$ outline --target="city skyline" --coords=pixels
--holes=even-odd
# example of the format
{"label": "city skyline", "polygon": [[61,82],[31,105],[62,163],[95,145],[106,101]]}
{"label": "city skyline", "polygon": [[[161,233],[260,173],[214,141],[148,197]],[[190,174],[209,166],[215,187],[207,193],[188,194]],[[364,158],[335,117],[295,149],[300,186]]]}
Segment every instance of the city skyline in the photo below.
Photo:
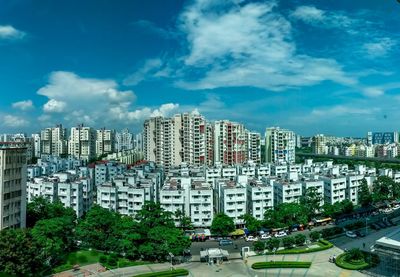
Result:
{"label": "city skyline", "polygon": [[242,123],[249,129],[263,134],[267,126],[281,126],[302,135],[322,133],[330,135],[364,137],[367,131],[397,131],[396,120],[400,114],[395,107],[399,100],[399,73],[397,67],[399,48],[397,30],[400,24],[396,15],[400,5],[395,1],[365,1],[361,3],[306,1],[212,1],[175,1],[162,9],[153,9],[161,3],[157,1],[122,1],[117,5],[110,2],[85,2],[71,1],[62,3],[21,1],[2,1],[0,15],[0,68],[2,100],[0,104],[0,133],[35,132],[58,123],[71,127],[80,123],[97,128],[106,126],[113,129],[128,128],[136,133],[142,130],[144,120],[155,115],[171,116],[176,113],[198,111],[211,121],[226,119]]}

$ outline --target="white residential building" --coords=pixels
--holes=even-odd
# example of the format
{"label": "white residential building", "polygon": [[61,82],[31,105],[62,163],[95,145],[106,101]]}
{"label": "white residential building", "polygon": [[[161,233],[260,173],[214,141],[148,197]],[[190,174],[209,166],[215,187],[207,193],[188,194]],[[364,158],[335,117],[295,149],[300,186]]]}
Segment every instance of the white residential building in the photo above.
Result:
{"label": "white residential building", "polygon": [[68,150],[67,143],[67,133],[66,129],[60,124],[55,127],[49,128],[42,130],[40,135],[40,139],[41,147],[40,145],[41,154],[44,154],[56,156],[66,155]]}
{"label": "white residential building", "polygon": [[302,183],[297,180],[291,180],[278,179],[273,182],[274,189],[274,197],[275,205],[278,205],[282,203],[298,203],[300,199],[300,198],[303,194],[303,187]]}
{"label": "white residential building", "polygon": [[323,176],[319,177],[324,181],[324,191],[325,203],[332,204],[337,203],[335,202],[340,202],[346,199],[347,182],[346,177],[343,177],[331,175],[329,176]]}
{"label": "white residential building", "polygon": [[255,163],[260,164],[261,162],[261,134],[256,132],[248,132],[247,137],[247,144],[248,154],[247,156],[248,160],[254,161]]}
{"label": "white residential building", "polygon": [[214,197],[212,188],[209,184],[204,181],[200,181],[192,180],[191,184],[189,200],[190,206],[190,216],[192,223],[194,227],[210,227],[211,225],[214,214],[214,203],[213,199]]}
{"label": "white residential building", "polygon": [[259,220],[262,220],[266,211],[274,207],[274,190],[272,185],[264,178],[263,180],[250,179],[247,184],[248,206],[248,212],[254,217]]}
{"label": "white residential building", "polygon": [[346,198],[347,199],[349,199],[354,205],[358,205],[358,201],[359,201],[358,197],[359,187],[361,184],[361,182],[364,177],[364,175],[354,174],[350,174],[346,176],[347,183]]}
{"label": "white residential building", "polygon": [[285,129],[281,129],[278,127],[273,127],[271,128],[267,128],[265,134],[266,162],[273,163],[295,163],[295,136],[294,132]]}
{"label": "white residential building", "polygon": [[321,197],[320,206],[323,206],[324,204],[325,195],[324,194],[325,190],[324,189],[324,181],[320,180],[318,175],[311,175],[309,176],[302,176],[301,181],[303,187],[302,190],[303,194],[305,194],[307,190],[313,188],[317,194]]}
{"label": "white residential building", "polygon": [[220,188],[220,212],[222,212],[233,219],[235,225],[243,225],[244,221],[240,217],[247,213],[247,185],[239,184],[234,181],[225,181]]}
{"label": "white residential building", "polygon": [[115,148],[117,152],[134,149],[134,135],[126,128],[121,131],[116,133],[116,138],[115,140],[116,146]]}
{"label": "white residential building", "polygon": [[113,153],[115,150],[114,145],[115,147],[115,131],[113,130],[107,130],[105,128],[97,130],[96,135],[96,156],[100,156],[106,154]]}
{"label": "white residential building", "polygon": [[78,125],[80,126],[71,128],[71,133],[70,138],[68,144],[68,153],[70,156],[78,158],[87,161],[91,159],[96,157],[96,132],[93,128],[89,127],[85,127],[82,125]]}

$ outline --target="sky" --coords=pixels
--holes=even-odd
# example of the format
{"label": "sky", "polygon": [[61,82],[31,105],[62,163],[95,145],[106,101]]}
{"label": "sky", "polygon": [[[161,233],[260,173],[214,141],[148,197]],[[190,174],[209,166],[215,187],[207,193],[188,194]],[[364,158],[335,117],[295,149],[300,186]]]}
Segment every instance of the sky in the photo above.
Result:
{"label": "sky", "polygon": [[312,135],[318,133],[341,136],[365,136],[367,131],[398,131],[400,114],[400,3],[395,0],[323,0],[269,0],[265,1],[221,0],[168,1],[162,0],[64,0],[0,0],[0,133],[23,132],[32,133],[59,123],[71,127],[81,123],[98,128],[103,127],[115,129],[128,128],[136,132],[141,131],[144,120],[152,116],[170,116],[177,113],[198,111],[211,121],[225,119],[243,123],[250,130],[264,132],[266,127],[277,126],[290,129],[301,135]]}

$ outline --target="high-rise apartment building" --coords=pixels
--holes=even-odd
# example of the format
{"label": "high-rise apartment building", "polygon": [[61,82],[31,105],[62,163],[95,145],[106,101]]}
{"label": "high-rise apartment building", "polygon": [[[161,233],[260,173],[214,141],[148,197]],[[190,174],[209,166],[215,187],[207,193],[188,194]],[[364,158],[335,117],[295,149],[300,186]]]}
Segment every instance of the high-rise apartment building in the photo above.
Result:
{"label": "high-rise apartment building", "polygon": [[134,149],[134,135],[126,128],[121,131],[116,133],[116,140],[115,138],[116,145],[115,147],[117,152]]}
{"label": "high-rise apartment building", "polygon": [[266,150],[266,162],[275,163],[295,163],[295,136],[294,132],[284,129],[277,127],[266,128],[265,138]]}
{"label": "high-rise apartment building", "polygon": [[60,124],[55,127],[49,128],[42,130],[40,136],[41,150],[41,154],[46,154],[55,156],[59,156],[67,154],[67,133],[65,128]]}
{"label": "high-rise apartment building", "polygon": [[207,130],[205,118],[197,113],[185,113],[183,114],[178,114],[170,118],[156,117],[146,120],[144,124],[143,139],[143,146],[144,158],[149,161],[153,161],[160,165],[162,165],[167,169],[172,166],[176,166],[185,163],[196,165],[206,164],[207,162]]}
{"label": "high-rise apartment building", "polygon": [[24,228],[26,225],[26,180],[27,176],[26,161],[26,149],[24,144],[11,142],[6,143],[1,141],[0,146],[0,230],[7,228]]}
{"label": "high-rise apartment building", "polygon": [[41,154],[41,143],[40,134],[33,134],[31,135],[33,142],[33,156],[37,158],[40,158]]}
{"label": "high-rise apartment building", "polygon": [[113,153],[115,150],[114,145],[115,147],[115,131],[113,130],[107,130],[104,128],[97,130],[96,137],[96,156],[100,156],[106,154]]}
{"label": "high-rise apartment building", "polygon": [[258,164],[261,163],[261,134],[256,132],[249,132],[247,135],[247,142],[248,156],[248,160],[251,160]]}
{"label": "high-rise apartment building", "polygon": [[68,155],[84,160],[88,161],[96,156],[96,132],[93,128],[89,127],[84,127],[83,125],[79,125],[76,127],[71,128],[71,133],[70,138],[68,144]]}
{"label": "high-rise apartment building", "polygon": [[328,153],[328,148],[326,145],[326,137],[322,134],[318,134],[312,138],[312,145],[313,153],[323,155]]}
{"label": "high-rise apartment building", "polygon": [[240,164],[247,161],[247,146],[246,142],[247,138],[247,131],[243,125],[235,122],[231,122],[227,120],[220,121],[216,121],[214,124],[214,162],[218,162],[229,165]]}

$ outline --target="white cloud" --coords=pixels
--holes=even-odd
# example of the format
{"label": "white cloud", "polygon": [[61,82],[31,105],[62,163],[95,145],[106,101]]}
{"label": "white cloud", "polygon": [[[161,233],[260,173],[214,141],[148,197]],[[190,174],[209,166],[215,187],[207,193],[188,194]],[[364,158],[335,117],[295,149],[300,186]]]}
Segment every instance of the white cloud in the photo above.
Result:
{"label": "white cloud", "polygon": [[64,111],[66,107],[66,103],[62,101],[59,101],[54,99],[50,99],[47,103],[44,104],[43,109],[45,112],[52,113],[60,113]]}
{"label": "white cloud", "polygon": [[16,116],[12,115],[6,115],[4,116],[3,117],[3,124],[7,127],[15,128],[26,127],[29,123],[28,121],[21,117]]}
{"label": "white cloud", "polygon": [[371,42],[363,44],[363,49],[369,56],[373,58],[378,57],[386,56],[389,52],[393,50],[393,48],[397,45],[397,41],[394,40],[388,37],[384,37],[375,42]]}
{"label": "white cloud", "polygon": [[14,102],[12,105],[13,108],[22,110],[23,111],[29,110],[34,108],[33,103],[31,100],[23,100],[25,101]]}
{"label": "white cloud", "polygon": [[368,87],[364,89],[363,92],[364,95],[370,97],[375,97],[382,96],[384,94],[384,90],[380,88],[374,87]]}
{"label": "white cloud", "polygon": [[[260,3],[252,3],[237,5],[229,5],[224,1],[198,1],[185,9],[180,18],[179,29],[186,34],[188,54],[182,58],[184,64],[180,70],[184,72],[197,73],[198,78],[189,80],[185,77],[176,82],[177,86],[187,89],[211,89],[219,87],[227,87],[250,86],[273,90],[283,90],[287,88],[313,85],[328,80],[350,86],[358,81],[344,72],[342,66],[332,59],[318,58],[298,54],[292,36],[292,25],[281,14],[275,11],[276,2]],[[217,4],[218,9],[214,9]]]}
{"label": "white cloud", "polygon": [[367,115],[375,113],[375,112],[380,109],[374,108],[362,108],[351,106],[338,105],[336,106],[325,108],[319,108],[312,110],[311,115],[314,116],[319,116],[319,117],[323,116],[332,117],[344,116],[353,115],[351,116],[358,115]]}
{"label": "white cloud", "polygon": [[126,85],[134,86],[136,85],[146,78],[151,73],[156,74],[163,64],[161,60],[162,59],[155,58],[157,59],[149,59],[144,62],[143,66],[134,73],[124,79],[123,83]]}
{"label": "white cloud", "polygon": [[[319,9],[314,6],[298,6],[295,10],[291,12],[290,17],[294,19],[302,21],[309,24],[317,27],[328,28],[341,28],[345,31],[352,34],[358,33],[357,27],[360,20],[353,19],[338,11],[326,11]],[[363,24],[368,24],[364,20]]]}
{"label": "white cloud", "polygon": [[25,37],[26,33],[17,29],[10,25],[0,25],[0,39],[7,39],[12,40],[17,39],[21,39]]}
{"label": "white cloud", "polygon": [[118,127],[135,125],[139,127],[144,119],[154,115],[168,115],[178,109],[179,105],[172,103],[164,104],[159,107],[146,107],[138,109],[133,109],[133,104],[136,98],[134,92],[130,90],[125,91],[119,90],[118,85],[114,80],[106,80],[90,78],[83,78],[71,72],[58,71],[50,74],[49,83],[45,86],[39,89],[37,93],[49,99],[43,107],[44,114],[39,117],[42,123],[55,122],[63,122],[72,125],[79,123],[83,123],[94,127],[99,126],[114,126]]}

